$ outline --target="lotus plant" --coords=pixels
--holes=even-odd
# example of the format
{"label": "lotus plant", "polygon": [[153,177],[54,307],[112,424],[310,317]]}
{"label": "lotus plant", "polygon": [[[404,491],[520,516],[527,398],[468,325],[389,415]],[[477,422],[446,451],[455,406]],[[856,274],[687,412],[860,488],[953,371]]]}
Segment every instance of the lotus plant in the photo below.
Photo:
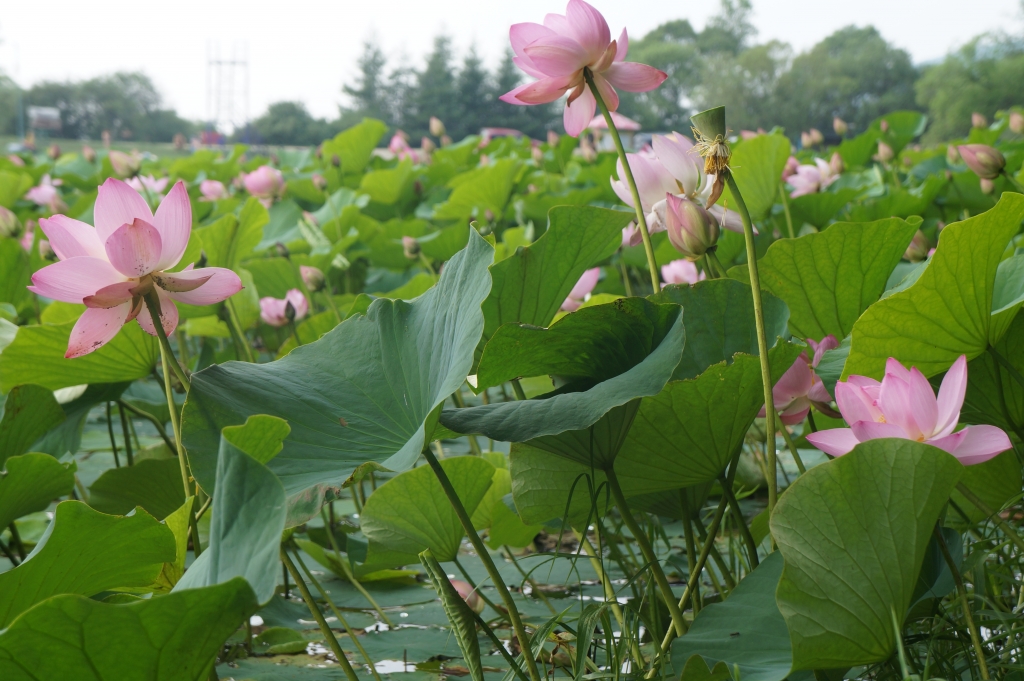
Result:
{"label": "lotus plant", "polygon": [[569,0],[565,15],[547,14],[543,24],[523,23],[513,25],[510,30],[510,41],[515,54],[514,61],[519,68],[536,80],[518,87],[502,96],[500,100],[517,105],[533,105],[549,103],[569,92],[563,115],[563,124],[568,135],[578,136],[595,116],[597,101],[586,80],[589,74],[610,112],[617,110],[619,99],[615,87],[630,92],[645,92],[657,88],[667,77],[667,73],[646,65],[624,61],[628,50],[628,36],[624,28],[617,40],[612,40],[606,20],[596,9],[582,0]]}
{"label": "lotus plant", "polygon": [[136,176],[129,179],[126,183],[132,188],[141,194],[148,192],[157,196],[161,196],[169,181],[168,177],[159,178],[155,178],[151,175],[145,176]]}
{"label": "lotus plant", "polygon": [[[813,357],[809,358],[806,352],[800,354],[797,359],[773,387],[774,406],[779,412],[782,423],[789,425],[800,423],[808,414],[812,403],[823,411],[833,411],[826,406],[832,401],[832,397],[815,371],[825,352],[837,348],[839,344],[836,338],[830,334],[819,343],[811,339],[806,339],[813,352]],[[763,406],[759,416],[763,418],[766,412]]]}
{"label": "lotus plant", "polygon": [[224,184],[220,181],[207,179],[202,181],[200,184],[201,201],[216,201],[228,197],[228,192]]}
{"label": "lotus plant", "polygon": [[568,312],[572,312],[578,309],[585,301],[598,282],[600,275],[600,267],[586,270],[574,286],[561,306],[561,310]]}
{"label": "lotus plant", "polygon": [[262,297],[259,302],[261,319],[270,326],[281,327],[305,318],[309,310],[309,304],[306,298],[299,289],[291,289],[286,292],[285,298],[280,299],[269,297]]}
{"label": "lotus plant", "polygon": [[836,385],[836,399],[840,412],[850,427],[820,431],[807,436],[808,441],[829,455],[840,456],[849,452],[861,442],[879,438],[900,438],[926,443],[950,453],[966,465],[982,463],[1011,448],[1012,444],[1004,431],[992,425],[974,425],[956,431],[967,387],[967,358],[962,355],[953,364],[943,379],[937,397],[927,378],[915,367],[908,369],[893,357],[888,359],[882,382],[863,376],[852,376]]}
{"label": "lotus plant", "polygon": [[220,302],[240,291],[243,285],[237,274],[228,269],[216,267],[194,269],[191,263],[181,271],[171,272],[183,256],[191,233],[192,221],[191,206],[183,183],[179,180],[154,214],[140,194],[120,180],[110,178],[100,187],[94,210],[95,227],[63,215],[40,220],[40,225],[59,261],[34,273],[30,290],[39,295],[60,301],[87,305],[72,331],[65,357],[74,358],[93,352],[111,340],[125,324],[135,319],[148,334],[158,335],[147,302],[155,302],[164,334],[171,334],[179,323],[175,301],[191,305],[208,305]]}
{"label": "lotus plant", "polygon": [[51,179],[50,174],[44,174],[40,180],[38,185],[28,190],[25,196],[25,198],[52,212],[57,212],[66,208],[61,198],[60,192],[57,188],[63,183],[61,179]]}
{"label": "lotus plant", "polygon": [[242,182],[246,190],[252,195],[258,198],[265,207],[269,207],[283,192],[285,184],[281,171],[264,164],[251,173],[242,175]]}
{"label": "lotus plant", "polygon": [[813,165],[799,165],[792,174],[787,177],[786,182],[794,189],[790,194],[791,199],[801,196],[821,192],[837,180],[839,176],[832,165],[820,158],[816,158]]}
{"label": "lotus plant", "polygon": [[706,273],[698,270],[695,264],[689,260],[685,259],[677,259],[661,267],[662,276],[666,284],[687,284],[692,285],[698,282],[706,279]]}

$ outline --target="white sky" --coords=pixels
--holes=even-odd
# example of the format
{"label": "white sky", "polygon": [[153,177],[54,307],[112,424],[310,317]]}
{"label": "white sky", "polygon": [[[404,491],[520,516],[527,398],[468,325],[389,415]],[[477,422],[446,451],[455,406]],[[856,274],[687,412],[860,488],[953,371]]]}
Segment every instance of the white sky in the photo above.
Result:
{"label": "white sky", "polygon": [[[24,86],[46,79],[80,79],[119,70],[143,70],[153,78],[168,104],[190,119],[204,119],[207,114],[207,46],[219,46],[222,59],[247,48],[249,64],[249,112],[255,117],[272,101],[303,100],[316,116],[334,117],[344,98],[339,88],[354,77],[363,42],[374,35],[394,64],[403,57],[417,67],[439,31],[452,36],[460,53],[473,44],[490,65],[496,63],[508,42],[508,25],[523,21],[541,21],[546,12],[564,12],[564,0],[302,0],[295,2],[236,2],[224,0],[177,0],[171,3],[126,2],[111,0],[0,0],[0,68]],[[916,63],[936,59],[980,33],[993,30],[1021,31],[1021,0],[971,0],[968,5],[953,0],[754,0],[754,20],[760,40],[779,39],[802,51],[842,26],[874,24],[888,41],[909,51]],[[636,38],[661,23],[685,15],[699,30],[718,7],[717,1],[683,2],[676,0],[590,0],[606,17],[615,35],[625,25]]]}

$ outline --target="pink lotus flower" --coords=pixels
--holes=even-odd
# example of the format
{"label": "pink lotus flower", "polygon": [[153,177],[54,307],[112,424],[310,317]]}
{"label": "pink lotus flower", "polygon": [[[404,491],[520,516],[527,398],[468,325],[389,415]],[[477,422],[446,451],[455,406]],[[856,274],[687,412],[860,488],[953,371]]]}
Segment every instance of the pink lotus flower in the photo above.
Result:
{"label": "pink lotus flower", "polygon": [[222,182],[215,180],[203,180],[200,184],[200,192],[202,195],[201,201],[216,201],[228,197],[228,192],[225,186]]}
{"label": "pink lotus flower", "polygon": [[260,317],[266,324],[276,327],[282,327],[293,321],[296,322],[302,319],[308,314],[309,306],[307,299],[299,289],[289,289],[284,299],[278,299],[271,297],[260,298]]}
{"label": "pink lotus flower", "polygon": [[978,144],[969,144],[956,147],[960,156],[969,169],[983,179],[993,180],[999,177],[1006,164],[1005,158],[1000,151],[988,145]]}
{"label": "pink lotus flower", "polygon": [[815,165],[801,165],[797,167],[794,173],[787,178],[788,184],[794,188],[790,195],[793,198],[822,191],[838,179],[838,175],[833,170],[829,163],[819,158],[814,158]]}
{"label": "pink lotus flower", "polygon": [[179,180],[154,214],[143,198],[122,181],[110,178],[100,188],[94,211],[96,227],[61,215],[39,221],[59,262],[35,272],[30,290],[40,295],[65,302],[86,304],[87,308],[73,328],[65,358],[79,357],[94,351],[112,339],[124,324],[134,319],[151,335],[156,335],[154,323],[142,297],[155,291],[161,306],[160,316],[163,329],[169,336],[177,326],[178,314],[174,301],[192,305],[208,305],[222,301],[241,290],[242,284],[238,276],[229,269],[212,267],[194,270],[192,263],[181,272],[168,272],[183,256],[191,231],[191,207],[184,184]]}
{"label": "pink lotus flower", "polygon": [[600,267],[586,270],[571,291],[566,299],[561,306],[561,310],[568,312],[572,312],[578,309],[587,298],[598,282],[600,275]]}
{"label": "pink lotus flower", "polygon": [[25,196],[25,198],[52,212],[56,212],[64,208],[60,193],[57,187],[63,183],[61,179],[51,180],[50,174],[45,174],[40,180],[39,185],[28,190]]}
{"label": "pink lotus flower", "polygon": [[943,379],[937,398],[929,382],[916,367],[908,370],[892,357],[887,361],[885,376],[881,382],[862,376],[852,376],[836,385],[836,400],[843,417],[852,427],[820,431],[807,435],[807,440],[826,453],[835,456],[846,454],[861,442],[881,438],[896,438],[913,440],[933,445],[955,456],[965,465],[982,463],[1011,448],[1011,443],[1005,432],[994,426],[974,425],[953,433],[958,423],[967,385],[967,356],[960,356]]}
{"label": "pink lotus flower", "polygon": [[692,285],[707,278],[705,272],[699,272],[695,264],[689,260],[683,259],[677,259],[661,267],[661,271],[662,277],[667,284],[688,284]]}
{"label": "pink lotus flower", "polygon": [[790,177],[795,174],[800,165],[799,161],[795,156],[790,156],[787,160],[781,175],[781,180],[786,181]]}
{"label": "pink lotus flower", "polygon": [[612,40],[609,28],[603,16],[584,0],[569,0],[565,15],[547,14],[543,24],[529,23],[514,24],[510,30],[510,40],[515,56],[514,61],[519,68],[537,80],[518,87],[502,96],[500,100],[517,105],[532,105],[549,103],[569,92],[563,116],[565,131],[572,136],[578,136],[595,116],[597,103],[585,80],[584,70],[588,68],[609,111],[616,111],[619,101],[615,87],[630,92],[644,92],[656,89],[667,77],[667,73],[646,65],[623,61],[628,51],[628,36],[624,28],[618,40]]}
{"label": "pink lotus flower", "polygon": [[264,206],[269,207],[276,198],[283,192],[285,184],[282,172],[264,164],[251,173],[242,175],[242,181],[245,188],[249,193],[259,199]]}
{"label": "pink lotus flower", "polygon": [[482,613],[485,608],[485,603],[474,588],[469,583],[462,580],[453,579],[449,581],[472,611],[478,614]]}
{"label": "pink lotus flower", "polygon": [[129,179],[125,182],[142,195],[147,191],[156,196],[161,196],[169,181],[169,178],[165,177],[157,179],[150,175],[146,176],[136,176]]}
{"label": "pink lotus flower", "polygon": [[[819,343],[811,339],[805,339],[813,351],[813,359],[809,359],[806,353],[802,353],[773,387],[773,400],[775,407],[780,413],[781,421],[786,425],[794,425],[806,418],[812,404],[826,405],[833,400],[821,380],[814,371],[820,362],[825,352],[836,348],[840,345],[834,335],[828,335]],[[767,414],[763,406],[758,416],[762,418]]]}

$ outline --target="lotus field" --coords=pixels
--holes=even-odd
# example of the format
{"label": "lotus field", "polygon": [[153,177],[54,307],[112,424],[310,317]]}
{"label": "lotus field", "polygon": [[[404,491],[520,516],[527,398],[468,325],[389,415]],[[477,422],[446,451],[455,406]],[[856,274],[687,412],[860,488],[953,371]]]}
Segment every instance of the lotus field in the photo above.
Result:
{"label": "lotus field", "polygon": [[510,40],[526,82],[501,98],[511,107],[565,100],[563,127],[539,142],[507,130],[451,141],[438,119],[420,147],[371,118],[310,149],[215,148],[178,158],[92,149],[62,155],[25,152],[0,158],[0,673],[2,681],[473,679],[680,679],[684,681],[1020,679],[1024,673],[1024,311],[1024,117],[1018,108],[975,123],[968,137],[922,148],[923,113],[893,110],[856,134],[837,118],[835,146],[812,129],[796,148],[782,130],[734,131],[723,107],[696,114],[687,129],[628,140],[619,132],[618,93],[654,91],[667,74],[629,60],[627,32],[613,33],[596,8],[571,0],[564,13],[510,27]]}

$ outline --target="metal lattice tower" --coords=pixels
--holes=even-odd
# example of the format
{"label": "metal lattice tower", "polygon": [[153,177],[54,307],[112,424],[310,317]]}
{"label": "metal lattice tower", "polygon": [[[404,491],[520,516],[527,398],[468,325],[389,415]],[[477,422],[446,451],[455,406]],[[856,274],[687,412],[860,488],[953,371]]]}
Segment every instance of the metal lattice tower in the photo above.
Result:
{"label": "metal lattice tower", "polygon": [[245,128],[249,120],[249,68],[247,54],[247,43],[232,45],[230,58],[221,56],[221,45],[215,42],[207,45],[208,60],[207,65],[207,122],[219,132],[231,132]]}

